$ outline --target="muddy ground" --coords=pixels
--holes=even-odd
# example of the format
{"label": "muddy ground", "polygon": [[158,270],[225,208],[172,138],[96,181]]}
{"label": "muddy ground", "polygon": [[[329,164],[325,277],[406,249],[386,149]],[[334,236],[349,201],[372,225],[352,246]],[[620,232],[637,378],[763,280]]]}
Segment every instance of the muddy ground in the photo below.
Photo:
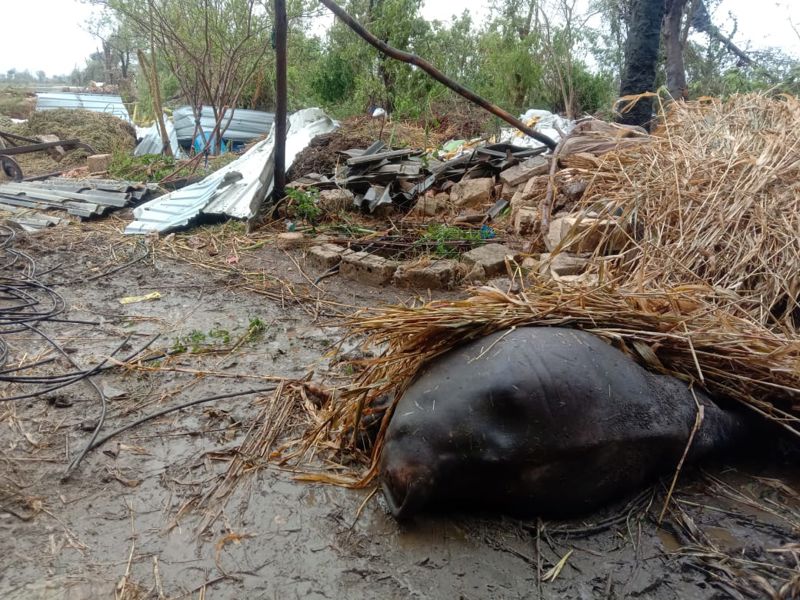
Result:
{"label": "muddy ground", "polygon": [[[207,510],[180,510],[218,481],[270,393],[212,402],[167,415],[123,433],[89,455],[68,481],[60,479],[69,461],[85,445],[99,413],[98,396],[82,382],[44,398],[0,403],[0,598],[70,598],[462,598],[720,598],[767,597],[763,586],[744,571],[757,572],[775,589],[798,573],[797,546],[800,506],[791,467],[755,465],[684,472],[662,527],[656,525],[668,480],[637,499],[575,523],[525,522],[485,515],[436,514],[400,527],[387,513],[379,494],[295,481],[290,470],[259,461],[208,528],[200,531]],[[42,280],[63,295],[69,308],[62,318],[95,323],[48,323],[42,326],[82,365],[95,364],[131,336],[121,355],[133,352],[159,333],[153,348],[188,350],[170,359],[107,371],[93,378],[111,398],[105,432],[174,403],[263,386],[262,376],[349,376],[343,365],[325,356],[341,337],[337,314],[355,306],[411,300],[407,291],[366,287],[332,276],[312,288],[301,250],[283,252],[267,241],[238,246],[193,232],[158,242],[145,259],[134,262],[146,245],[113,232],[125,223],[121,220],[19,235],[16,245],[34,258]],[[29,332],[8,336],[11,365],[43,355],[44,343]],[[235,271],[285,283],[285,297],[236,280]],[[121,305],[119,298],[160,292],[161,300]],[[293,304],[291,290],[317,299]],[[22,388],[2,384],[6,398]],[[170,252],[172,243],[194,252]],[[247,337],[254,323],[266,328]],[[122,265],[128,266],[107,276],[102,274]]]}

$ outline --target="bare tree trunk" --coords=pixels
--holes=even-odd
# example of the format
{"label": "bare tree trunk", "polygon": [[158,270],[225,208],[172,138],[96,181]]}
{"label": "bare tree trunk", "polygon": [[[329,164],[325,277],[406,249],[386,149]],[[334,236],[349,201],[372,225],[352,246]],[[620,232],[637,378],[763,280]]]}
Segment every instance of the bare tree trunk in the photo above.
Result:
{"label": "bare tree trunk", "polygon": [[163,118],[163,112],[155,64],[150,64],[141,50],[137,50],[140,66],[145,73],[151,93],[152,106],[162,141],[162,153],[168,156],[173,156],[172,150],[169,138]]}
{"label": "bare tree trunk", "polygon": [[286,173],[285,160],[285,149],[287,130],[287,34],[288,27],[287,22],[286,4],[285,0],[274,0],[275,18],[276,82],[276,110],[274,124],[275,135],[274,140],[274,197],[277,201],[285,196]]}
{"label": "bare tree trunk", "polygon": [[[622,74],[620,96],[636,95],[654,91],[660,41],[660,35],[665,6],[663,0],[634,0],[626,48],[625,70]],[[647,127],[652,118],[652,98],[643,98],[638,101],[632,109],[617,116],[617,122]]]}
{"label": "bare tree trunk", "polygon": [[688,90],[684,59],[684,48],[681,24],[687,0],[667,0],[666,14],[664,20],[664,27],[663,31],[666,55],[666,74],[668,91],[674,100],[688,100]]}
{"label": "bare tree trunk", "polygon": [[[153,22],[152,0],[149,3],[151,24],[150,35],[150,45],[151,59],[150,70],[151,76],[149,80],[151,84],[151,92],[155,117],[157,121],[162,140],[162,153],[168,156],[173,156],[171,145],[164,121],[163,116],[163,110],[156,58],[154,33]],[[140,52],[140,61],[144,55]]]}

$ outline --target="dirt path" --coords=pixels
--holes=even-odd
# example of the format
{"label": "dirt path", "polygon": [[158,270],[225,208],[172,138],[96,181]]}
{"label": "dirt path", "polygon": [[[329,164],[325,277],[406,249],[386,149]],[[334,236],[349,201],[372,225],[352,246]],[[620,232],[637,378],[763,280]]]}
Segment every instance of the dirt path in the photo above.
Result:
{"label": "dirt path", "polygon": [[[686,476],[663,530],[654,523],[662,505],[647,494],[636,505],[615,507],[585,523],[524,523],[507,519],[456,515],[429,516],[401,528],[387,515],[378,494],[363,505],[370,493],[293,481],[291,473],[256,460],[254,474],[236,489],[219,518],[199,532],[207,511],[184,509],[218,481],[270,393],[207,403],[151,421],[122,434],[89,455],[70,480],[60,480],[66,466],[87,441],[100,410],[97,396],[83,383],[42,398],[0,404],[0,598],[246,598],[714,598],[737,597],[717,563],[735,571],[750,561],[770,563],[773,584],[798,572],[797,552],[770,552],[798,539],[800,502],[776,482],[753,479],[764,467],[714,472],[719,481]],[[56,230],[20,238],[18,246],[36,260],[41,279],[64,296],[69,307],[63,318],[97,323],[49,323],[45,328],[81,366],[95,363],[131,335],[124,354],[136,350],[158,332],[157,348],[186,348],[187,352],[139,369],[105,371],[95,379],[111,400],[104,432],[170,404],[264,386],[263,376],[348,375],[325,355],[341,337],[333,315],[344,306],[408,300],[409,292],[364,287],[332,277],[313,289],[302,272],[302,252],[287,254],[268,244],[240,253],[186,236],[180,238],[200,256],[230,257],[237,269],[269,273],[319,300],[300,305],[283,296],[242,289],[224,268],[202,268],[163,250],[107,277],[83,281],[135,259],[142,246],[100,228],[82,227],[67,234]],[[29,332],[9,335],[10,364],[40,355],[45,345]],[[700,559],[675,550],[691,541],[685,532],[694,528],[708,557]],[[159,291],[161,300],[122,305],[118,299]],[[4,397],[20,391],[6,384]],[[225,350],[244,337],[236,351]],[[560,570],[553,568],[569,553]]]}

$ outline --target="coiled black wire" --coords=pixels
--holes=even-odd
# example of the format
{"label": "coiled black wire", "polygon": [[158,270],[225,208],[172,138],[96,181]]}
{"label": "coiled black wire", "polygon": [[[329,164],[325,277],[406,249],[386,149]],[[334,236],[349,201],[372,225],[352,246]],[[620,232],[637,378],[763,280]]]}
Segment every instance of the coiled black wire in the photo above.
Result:
{"label": "coiled black wire", "polygon": [[[57,318],[66,311],[66,302],[58,292],[38,279],[36,262],[31,256],[15,247],[16,231],[5,225],[0,225],[0,381],[21,386],[24,391],[18,394],[0,398],[2,402],[36,398],[85,380],[95,391],[100,401],[100,414],[90,440],[67,468],[65,478],[78,466],[97,438],[103,426],[107,410],[107,398],[91,377],[102,371],[115,366],[106,364],[130,341],[130,335],[104,360],[90,368],[83,369],[55,339],[42,330],[41,323],[66,323],[94,325],[94,323]],[[70,363],[72,370],[66,372],[49,375],[36,374],[32,369],[55,362],[56,358],[51,357],[20,365],[7,367],[9,352],[7,339],[9,335],[25,331],[37,335]],[[159,336],[155,336],[141,348],[122,360],[127,363],[146,350]]]}

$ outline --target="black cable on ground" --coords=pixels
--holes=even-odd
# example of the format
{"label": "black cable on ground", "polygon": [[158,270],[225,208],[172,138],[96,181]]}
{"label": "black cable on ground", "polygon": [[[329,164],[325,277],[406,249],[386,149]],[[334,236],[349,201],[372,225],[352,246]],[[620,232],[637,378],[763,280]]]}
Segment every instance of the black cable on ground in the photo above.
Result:
{"label": "black cable on ground", "polygon": [[155,418],[186,408],[200,404],[213,401],[273,391],[279,386],[272,385],[267,387],[248,390],[198,399],[174,406],[163,409],[145,416],[115,430],[95,441],[90,445],[89,450],[94,449],[102,445],[112,438],[126,431]]}

